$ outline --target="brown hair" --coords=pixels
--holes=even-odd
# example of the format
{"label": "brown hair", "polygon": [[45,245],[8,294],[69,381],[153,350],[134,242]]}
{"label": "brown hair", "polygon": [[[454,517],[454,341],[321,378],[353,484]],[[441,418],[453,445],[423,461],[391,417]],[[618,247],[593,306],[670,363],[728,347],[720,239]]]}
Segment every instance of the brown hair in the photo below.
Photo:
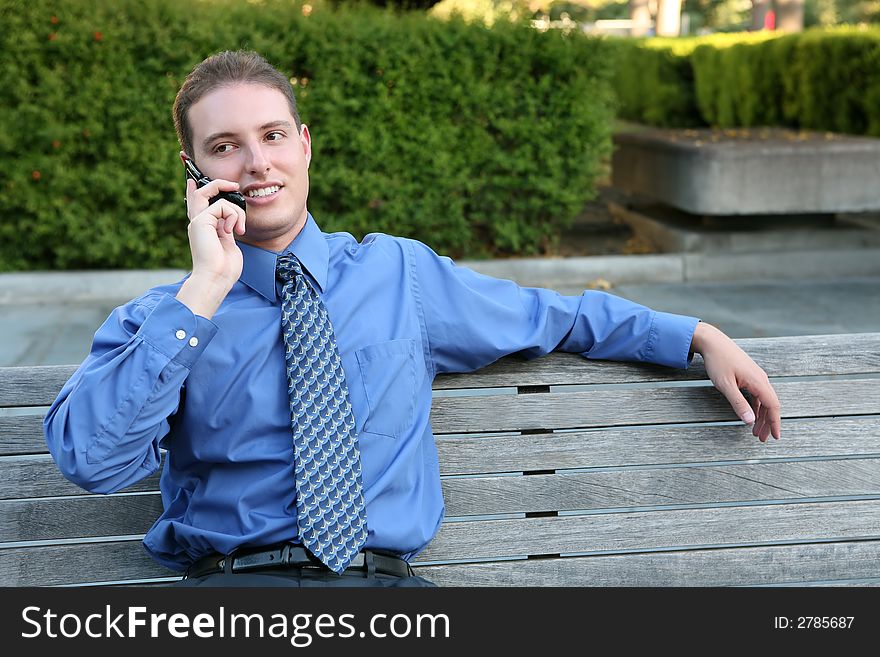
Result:
{"label": "brown hair", "polygon": [[224,51],[206,58],[190,72],[178,92],[173,105],[173,117],[178,139],[182,149],[192,157],[195,157],[192,140],[193,132],[188,120],[188,112],[191,106],[197,102],[206,94],[220,87],[241,82],[261,84],[280,91],[287,98],[290,110],[298,130],[302,127],[292,87],[288,78],[255,52],[249,51]]}

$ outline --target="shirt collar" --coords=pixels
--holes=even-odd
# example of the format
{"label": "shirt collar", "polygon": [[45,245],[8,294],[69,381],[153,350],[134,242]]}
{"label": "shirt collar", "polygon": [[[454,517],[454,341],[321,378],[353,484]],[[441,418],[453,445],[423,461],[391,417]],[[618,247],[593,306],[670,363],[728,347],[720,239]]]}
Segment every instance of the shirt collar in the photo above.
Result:
{"label": "shirt collar", "polygon": [[239,280],[274,304],[278,302],[275,273],[277,257],[283,253],[292,253],[298,258],[304,269],[313,279],[323,294],[327,283],[329,264],[329,249],[325,237],[309,212],[303,228],[290,244],[282,252],[278,253],[240,242],[238,243],[243,255],[243,269]]}

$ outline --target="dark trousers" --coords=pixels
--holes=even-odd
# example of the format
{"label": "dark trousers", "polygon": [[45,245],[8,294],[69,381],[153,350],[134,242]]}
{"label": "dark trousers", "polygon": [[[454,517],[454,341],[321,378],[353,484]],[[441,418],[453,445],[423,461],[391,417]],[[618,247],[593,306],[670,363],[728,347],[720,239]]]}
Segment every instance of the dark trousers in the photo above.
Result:
{"label": "dark trousers", "polygon": [[347,571],[341,575],[312,568],[287,567],[276,569],[263,569],[255,571],[234,573],[219,572],[199,577],[182,579],[171,586],[203,587],[437,587],[434,583],[413,574],[410,568],[410,576],[402,577],[377,573],[370,576],[364,571],[353,570]]}

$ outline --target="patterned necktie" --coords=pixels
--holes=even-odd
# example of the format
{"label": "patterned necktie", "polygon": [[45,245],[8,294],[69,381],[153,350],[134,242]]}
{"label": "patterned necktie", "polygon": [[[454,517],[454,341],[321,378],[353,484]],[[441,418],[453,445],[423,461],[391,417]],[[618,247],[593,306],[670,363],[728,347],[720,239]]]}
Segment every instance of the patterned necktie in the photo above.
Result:
{"label": "patterned necktie", "polygon": [[294,445],[296,500],[299,535],[304,545],[334,572],[340,573],[348,566],[364,545],[367,536],[365,503],[363,498],[360,457],[349,396],[332,326],[323,303],[304,275],[299,260],[291,254],[284,254],[277,259],[276,274],[283,283],[282,298],[282,331],[286,349],[286,365]]}

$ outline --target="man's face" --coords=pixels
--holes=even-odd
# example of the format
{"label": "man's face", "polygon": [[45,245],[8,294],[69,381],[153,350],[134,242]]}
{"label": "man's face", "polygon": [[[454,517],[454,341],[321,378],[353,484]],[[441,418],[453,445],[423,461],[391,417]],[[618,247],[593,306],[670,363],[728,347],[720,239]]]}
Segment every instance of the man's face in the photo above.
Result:
{"label": "man's face", "polygon": [[189,109],[188,118],[193,134],[193,159],[204,174],[211,178],[238,182],[247,203],[246,231],[240,240],[278,252],[288,245],[304,226],[306,219],[306,203],[309,189],[308,168],[311,157],[310,135],[305,125],[299,133],[284,95],[277,90],[260,84],[239,83],[219,88],[205,95]]}

